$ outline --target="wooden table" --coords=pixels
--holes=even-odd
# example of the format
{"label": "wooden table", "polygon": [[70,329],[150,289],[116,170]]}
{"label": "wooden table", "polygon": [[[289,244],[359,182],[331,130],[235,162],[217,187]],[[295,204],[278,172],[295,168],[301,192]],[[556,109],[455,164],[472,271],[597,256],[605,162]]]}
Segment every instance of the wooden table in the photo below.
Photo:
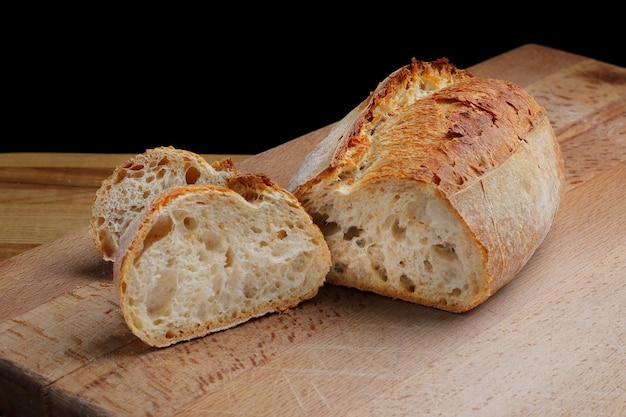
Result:
{"label": "wooden table", "polygon": [[[475,75],[509,79],[525,87],[547,109],[563,150],[566,168],[567,192],[550,234],[521,273],[486,303],[465,314],[453,314],[344,288],[325,286],[317,297],[284,314],[269,315],[229,330],[163,349],[148,348],[128,331],[111,287],[111,265],[102,261],[87,233],[92,196],[102,180],[131,155],[53,154],[0,154],[0,414],[27,416],[155,416],[280,415],[297,416],[466,415],[609,416],[626,415],[626,120],[626,69],[537,45],[527,45],[470,68]],[[233,159],[242,171],[266,173],[284,186],[303,157],[329,130],[325,127],[256,156],[234,155]],[[203,155],[210,161],[226,155]]]}

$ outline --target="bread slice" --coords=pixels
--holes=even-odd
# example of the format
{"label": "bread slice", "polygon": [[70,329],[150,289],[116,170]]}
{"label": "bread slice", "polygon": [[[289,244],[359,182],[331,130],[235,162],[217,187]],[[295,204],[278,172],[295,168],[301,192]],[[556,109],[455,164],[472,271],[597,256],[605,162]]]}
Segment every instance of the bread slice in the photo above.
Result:
{"label": "bread slice", "polygon": [[210,164],[197,153],[168,146],[154,148],[137,155],[115,169],[113,173],[102,182],[94,197],[89,229],[96,246],[106,261],[113,261],[117,254],[120,236],[135,216],[142,211],[149,201],[157,196],[164,190],[171,187],[189,184],[212,184],[224,186],[228,178],[240,172],[229,158]]}
{"label": "bread slice", "polygon": [[145,211],[139,214],[122,235],[117,257],[113,264],[114,279],[125,321],[134,334],[150,346],[163,347],[225,329],[269,313],[285,311],[316,295],[323,284],[331,263],[330,253],[320,230],[295,197],[263,175],[242,175],[228,177],[226,187],[211,185],[192,185],[169,188],[149,203]]}
{"label": "bread slice", "polygon": [[339,122],[306,158],[287,187],[302,203],[322,229],[332,254],[333,264],[326,281],[453,312],[464,312],[479,305],[512,279],[527,262],[550,230],[561,199],[563,184],[563,162],[558,144],[545,109],[520,87],[508,81],[474,77],[443,58],[434,62],[412,61],[383,80],[365,101]]}

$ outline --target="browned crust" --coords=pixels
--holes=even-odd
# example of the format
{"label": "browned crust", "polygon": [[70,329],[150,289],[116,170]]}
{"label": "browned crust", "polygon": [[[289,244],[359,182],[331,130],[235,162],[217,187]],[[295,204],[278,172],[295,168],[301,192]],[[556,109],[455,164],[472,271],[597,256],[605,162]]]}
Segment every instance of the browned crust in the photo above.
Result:
{"label": "browned crust", "polygon": [[315,183],[325,178],[338,177],[339,173],[343,176],[354,169],[361,160],[368,154],[371,143],[364,133],[374,131],[381,118],[387,118],[388,113],[400,104],[407,90],[425,85],[435,90],[443,87],[443,82],[458,82],[474,78],[468,71],[457,68],[444,58],[431,62],[421,61],[413,58],[410,64],[395,71],[378,84],[377,88],[354,110],[359,110],[358,115],[351,122],[338,141],[332,144],[333,150],[332,158],[324,169],[314,177],[310,178],[311,183],[300,184],[293,192],[298,197],[301,193],[300,189],[308,189]]}

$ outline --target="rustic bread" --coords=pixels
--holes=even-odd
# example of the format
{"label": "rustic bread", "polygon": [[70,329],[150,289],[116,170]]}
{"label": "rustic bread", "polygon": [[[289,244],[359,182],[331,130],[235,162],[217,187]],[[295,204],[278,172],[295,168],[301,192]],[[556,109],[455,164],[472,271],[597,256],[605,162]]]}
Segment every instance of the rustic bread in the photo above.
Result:
{"label": "rustic bread", "polygon": [[443,58],[433,62],[413,61],[391,74],[356,108],[335,126],[301,164],[287,188],[299,199],[321,228],[331,251],[333,263],[326,281],[453,312],[464,312],[480,304],[513,278],[527,262],[550,230],[562,195],[563,163],[559,147],[545,109],[520,87],[508,81],[474,77]]}
{"label": "rustic bread", "polygon": [[114,280],[125,320],[133,333],[150,346],[162,347],[228,328],[268,313],[285,311],[316,295],[331,265],[330,253],[320,230],[295,197],[263,175],[242,175],[227,178],[226,187],[211,185],[190,185],[166,189],[140,213],[121,236],[119,250],[113,265]]}
{"label": "rustic bread", "polygon": [[165,189],[176,186],[190,184],[206,184],[225,185],[227,179],[239,172],[229,158],[210,164],[198,154],[169,146],[150,149],[130,159],[125,163],[117,167],[109,177],[103,180],[94,197],[90,225],[90,232],[97,248],[107,261],[113,261],[117,254],[119,238],[130,222],[146,205],[149,201],[157,196]]}

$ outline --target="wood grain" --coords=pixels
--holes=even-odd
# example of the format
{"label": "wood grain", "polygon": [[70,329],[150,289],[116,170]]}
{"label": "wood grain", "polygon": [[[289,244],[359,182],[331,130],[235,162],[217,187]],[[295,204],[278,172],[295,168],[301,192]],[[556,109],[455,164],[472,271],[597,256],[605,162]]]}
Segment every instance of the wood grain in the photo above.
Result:
{"label": "wood grain", "polygon": [[[358,416],[405,415],[500,415],[515,416],[626,415],[626,271],[626,69],[536,45],[527,45],[470,68],[477,75],[510,79],[523,85],[548,110],[565,158],[567,190],[551,232],[521,273],[487,302],[465,314],[453,314],[340,287],[325,286],[316,297],[285,313],[268,315],[228,330],[163,349],[149,348],[130,333],[123,320],[111,284],[111,265],[102,261],[87,233],[90,197],[120,156],[105,157],[101,162],[83,161],[70,168],[42,160],[27,164],[0,159],[0,218],[18,222],[34,209],[33,222],[51,212],[65,223],[50,232],[25,224],[2,236],[2,248],[19,252],[0,263],[0,413],[29,416],[156,416],[279,415],[302,416],[333,415]],[[236,162],[244,172],[264,172],[284,186],[305,154],[325,135],[328,126],[266,152]]]}

